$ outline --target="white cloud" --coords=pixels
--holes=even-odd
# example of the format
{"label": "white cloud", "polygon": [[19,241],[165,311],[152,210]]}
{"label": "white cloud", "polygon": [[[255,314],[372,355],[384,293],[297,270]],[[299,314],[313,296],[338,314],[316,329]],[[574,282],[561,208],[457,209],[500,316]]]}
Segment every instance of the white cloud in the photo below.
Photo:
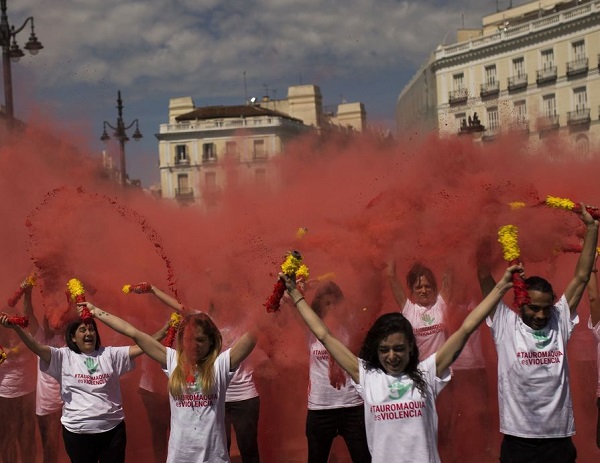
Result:
{"label": "white cloud", "polygon": [[[308,79],[324,76],[344,78],[357,74],[382,71],[391,67],[417,67],[442,39],[445,34],[461,26],[461,11],[468,11],[467,17],[480,21],[481,15],[495,10],[496,2],[459,1],[445,2],[430,0],[414,1],[376,0],[369,2],[362,0],[329,1],[315,0],[247,0],[243,1],[151,0],[124,1],[120,0],[25,0],[9,5],[9,20],[15,23],[28,15],[35,15],[36,32],[45,47],[39,55],[23,61],[37,77],[38,85],[50,88],[85,82],[104,82],[108,85],[131,86],[130,92],[170,92],[201,96],[205,87],[224,95],[239,91],[239,82],[244,69],[249,79],[292,83],[300,72]],[[22,44],[27,40],[25,31],[18,36]],[[135,88],[140,82],[144,88]]]}

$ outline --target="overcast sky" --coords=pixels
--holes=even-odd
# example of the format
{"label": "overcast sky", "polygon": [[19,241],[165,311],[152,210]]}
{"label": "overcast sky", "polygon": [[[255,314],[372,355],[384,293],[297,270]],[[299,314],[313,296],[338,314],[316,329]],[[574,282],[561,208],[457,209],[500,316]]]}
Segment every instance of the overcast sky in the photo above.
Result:
{"label": "overcast sky", "polygon": [[[483,15],[507,8],[511,0],[368,0],[8,0],[8,22],[18,28],[28,16],[34,16],[37,37],[45,47],[37,56],[24,58],[12,68],[16,115],[27,120],[40,114],[85,135],[91,151],[100,151],[103,146],[99,141],[103,120],[115,124],[117,90],[122,90],[125,123],[138,117],[144,138],[140,143],[128,142],[128,172],[132,178],[141,178],[145,187],[158,179],[156,134],[161,123],[167,122],[169,98],[181,96],[192,96],[197,106],[221,104],[243,104],[245,98],[244,71],[248,96],[286,98],[288,85],[315,84],[321,88],[325,105],[359,101],[365,104],[369,123],[394,129],[394,105],[400,92],[425,59],[438,44],[454,42],[456,29],[462,27],[479,27]],[[30,32],[28,27],[17,36],[21,48],[26,42]],[[513,7],[528,2],[513,0]]]}

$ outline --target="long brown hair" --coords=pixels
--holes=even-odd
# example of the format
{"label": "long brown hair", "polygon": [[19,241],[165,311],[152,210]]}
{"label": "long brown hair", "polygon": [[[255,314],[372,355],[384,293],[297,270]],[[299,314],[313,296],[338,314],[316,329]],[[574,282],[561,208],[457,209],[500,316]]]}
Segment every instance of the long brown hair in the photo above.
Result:
{"label": "long brown hair", "polygon": [[[222,337],[220,331],[209,316],[202,313],[188,315],[181,323],[177,335],[177,364],[169,379],[169,392],[174,397],[182,395],[187,389],[187,384],[198,374],[196,381],[200,384],[203,394],[208,394],[213,390],[215,379],[214,364],[222,348]],[[204,334],[209,338],[210,344],[209,352],[202,358],[197,358],[196,338],[198,328],[202,329]]]}

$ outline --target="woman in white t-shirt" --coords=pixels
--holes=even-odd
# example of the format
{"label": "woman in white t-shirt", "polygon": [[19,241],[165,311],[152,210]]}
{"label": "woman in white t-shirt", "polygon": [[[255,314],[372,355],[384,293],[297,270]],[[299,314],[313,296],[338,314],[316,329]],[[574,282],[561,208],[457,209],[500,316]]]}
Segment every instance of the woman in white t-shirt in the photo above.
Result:
{"label": "woman in white t-shirt", "polygon": [[196,313],[186,316],[180,324],[177,334],[176,349],[168,348],[147,334],[140,331],[129,323],[94,306],[90,303],[82,303],[89,309],[93,316],[116,331],[133,339],[145,353],[158,362],[169,377],[168,387],[171,412],[171,429],[169,438],[167,463],[230,463],[226,440],[224,416],[225,410],[226,389],[239,365],[252,351],[256,342],[256,336],[249,332],[243,334],[230,348],[221,353],[222,338],[218,329],[210,317],[204,313]]}
{"label": "woman in white t-shirt", "polygon": [[[311,333],[309,339],[309,375],[308,408],[306,424],[306,434],[308,445],[308,463],[327,463],[334,438],[339,435],[344,439],[353,463],[367,463],[371,460],[366,438],[363,401],[347,373],[341,369],[318,339]],[[312,308],[319,317],[326,320],[342,318],[334,313],[345,296],[337,284],[331,281],[327,281],[319,286],[312,301]],[[345,331],[340,337],[347,342],[349,336]]]}
{"label": "woman in white t-shirt", "polygon": [[86,463],[100,461],[104,463],[123,463],[125,459],[126,435],[119,377],[130,370],[134,367],[133,359],[143,353],[139,346],[102,347],[96,325],[93,319],[85,323],[80,320],[73,321],[67,325],[65,337],[67,347],[57,348],[42,344],[20,327],[9,323],[7,314],[2,314],[0,318],[0,324],[13,329],[28,348],[41,358],[40,369],[57,380],[61,386],[61,396],[64,402],[61,419],[64,444],[72,463]]}
{"label": "woman in white t-shirt", "polygon": [[493,309],[512,285],[512,272],[522,271],[521,266],[513,266],[507,269],[502,279],[488,296],[467,316],[458,330],[452,334],[436,353],[419,362],[419,351],[411,324],[401,313],[387,313],[378,318],[368,332],[358,357],[330,333],[329,329],[308,304],[292,279],[280,273],[289,294],[306,324],[335,360],[351,377],[364,401],[365,418],[367,439],[373,463],[395,461],[401,456],[403,463],[440,463],[437,447],[437,415],[435,407],[435,398],[450,378],[449,367],[459,354],[469,337]]}
{"label": "woman in white t-shirt", "polygon": [[411,322],[421,357],[419,359],[425,359],[440,348],[447,338],[447,329],[445,321],[450,288],[447,275],[443,278],[441,290],[438,290],[437,281],[431,269],[419,263],[413,264],[406,276],[408,294],[397,279],[395,261],[388,262],[387,271],[388,279],[392,293],[401,313]]}

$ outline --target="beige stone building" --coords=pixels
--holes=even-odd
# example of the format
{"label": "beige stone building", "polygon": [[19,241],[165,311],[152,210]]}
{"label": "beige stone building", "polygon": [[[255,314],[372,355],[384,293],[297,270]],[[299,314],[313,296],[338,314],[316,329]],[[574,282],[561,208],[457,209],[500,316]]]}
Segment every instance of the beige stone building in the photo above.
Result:
{"label": "beige stone building", "polygon": [[162,197],[176,200],[182,204],[196,204],[206,207],[216,204],[219,196],[232,181],[242,181],[263,184],[276,180],[272,177],[270,159],[277,154],[283,153],[288,142],[301,135],[311,133],[325,135],[330,131],[350,133],[364,131],[366,123],[366,113],[362,103],[344,103],[337,106],[334,111],[324,110],[320,89],[313,85],[289,87],[287,98],[276,100],[266,97],[259,101],[252,101],[245,105],[196,107],[191,97],[172,98],[169,105],[169,123],[160,125],[160,132],[156,135],[159,141],[159,166]]}
{"label": "beige stone building", "polygon": [[533,146],[551,140],[553,136],[567,137],[577,148],[577,152],[584,157],[600,147],[600,0],[538,0],[487,15],[482,20],[482,29],[458,30],[457,43],[438,46],[398,97],[396,118],[399,138],[407,129],[436,130],[443,135],[474,133],[477,139],[484,141],[492,140],[503,132],[519,132]]}

